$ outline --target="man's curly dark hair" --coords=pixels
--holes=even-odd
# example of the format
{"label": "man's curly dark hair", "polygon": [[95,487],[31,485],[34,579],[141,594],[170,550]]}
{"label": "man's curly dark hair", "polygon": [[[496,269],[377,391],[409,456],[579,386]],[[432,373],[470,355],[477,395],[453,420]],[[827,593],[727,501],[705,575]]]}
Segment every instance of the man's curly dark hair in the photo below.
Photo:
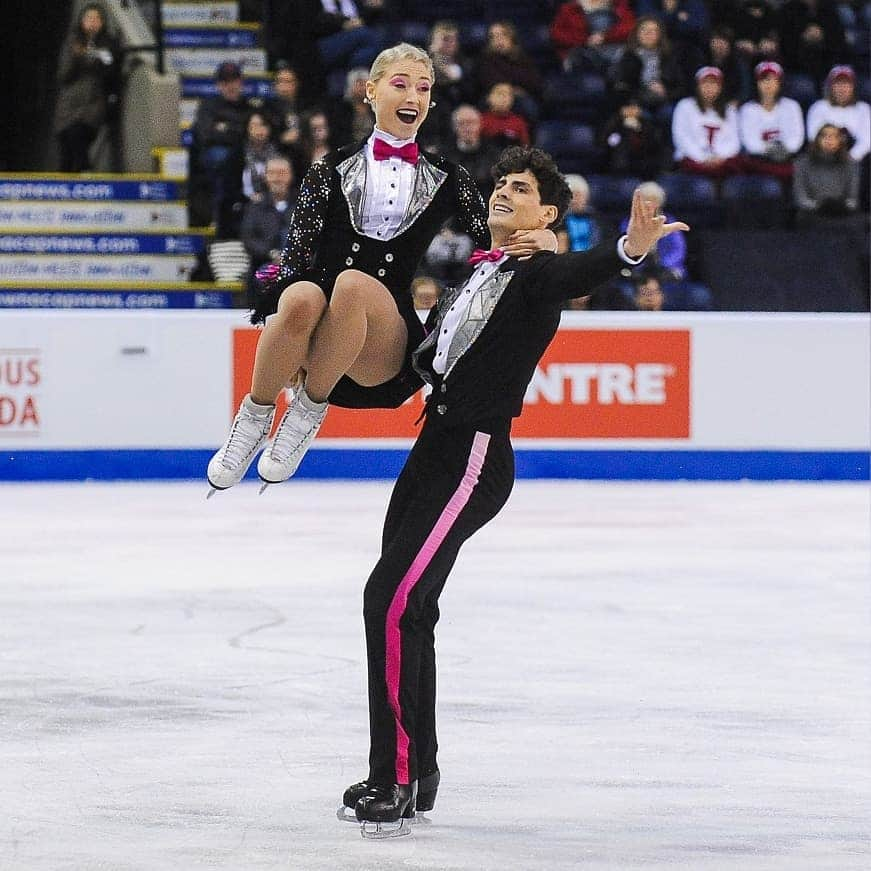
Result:
{"label": "man's curly dark hair", "polygon": [[553,159],[549,154],[538,148],[511,146],[503,151],[491,170],[494,181],[510,173],[521,173],[528,170],[537,180],[541,204],[546,205],[555,205],[558,211],[557,217],[549,226],[554,227],[561,221],[571,201],[571,191]]}

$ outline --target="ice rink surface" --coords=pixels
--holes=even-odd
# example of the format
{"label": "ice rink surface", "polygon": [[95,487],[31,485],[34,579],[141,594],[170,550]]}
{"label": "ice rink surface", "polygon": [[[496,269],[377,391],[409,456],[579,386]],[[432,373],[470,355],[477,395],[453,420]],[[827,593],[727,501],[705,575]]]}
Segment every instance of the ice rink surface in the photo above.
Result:
{"label": "ice rink surface", "polygon": [[439,633],[441,789],[435,809],[410,838],[372,843],[334,816],[343,788],[366,774],[367,726],[360,591],[376,555],[389,484],[291,482],[260,496],[246,484],[205,502],[205,484],[0,485],[0,870],[5,871],[186,871],[190,869],[445,869],[636,869],[842,871],[871,868],[871,771],[869,767],[869,488],[854,484],[660,484],[519,482],[505,512],[467,544],[442,597]]}

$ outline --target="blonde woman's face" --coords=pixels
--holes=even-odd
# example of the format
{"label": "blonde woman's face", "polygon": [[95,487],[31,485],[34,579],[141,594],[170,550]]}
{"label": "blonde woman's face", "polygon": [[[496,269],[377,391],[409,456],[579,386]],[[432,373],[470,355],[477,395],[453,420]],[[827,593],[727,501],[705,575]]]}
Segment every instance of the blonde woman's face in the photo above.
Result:
{"label": "blonde woman's face", "polygon": [[427,65],[422,62],[413,60],[400,60],[389,66],[382,77],[377,82],[367,81],[366,94],[374,108],[377,126],[382,130],[400,139],[408,139],[414,137],[429,112],[432,81]]}

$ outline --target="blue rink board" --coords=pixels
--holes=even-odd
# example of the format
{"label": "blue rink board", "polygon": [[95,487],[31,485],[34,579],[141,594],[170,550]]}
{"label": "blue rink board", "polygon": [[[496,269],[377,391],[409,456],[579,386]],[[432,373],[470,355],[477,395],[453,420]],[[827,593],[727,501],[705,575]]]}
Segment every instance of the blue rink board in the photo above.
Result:
{"label": "blue rink board", "polygon": [[228,24],[225,28],[189,29],[179,27],[165,28],[163,32],[165,48],[253,48],[257,46],[258,35],[256,31],[245,29],[238,29]]}
{"label": "blue rink board", "polygon": [[165,234],[53,234],[48,233],[28,234],[5,234],[0,234],[0,254],[60,254],[64,255],[107,254],[171,254],[175,255],[198,254],[204,252],[206,245],[204,237],[198,234],[171,233]]}
{"label": "blue rink board", "polygon": [[[517,477],[528,479],[636,480],[762,481],[785,480],[844,481],[867,481],[871,475],[871,453],[860,451],[701,451],[525,450],[516,450]],[[144,450],[16,451],[7,445],[0,449],[0,481],[46,481],[202,479],[213,450]],[[312,479],[393,479],[401,469],[408,451],[398,449],[311,449],[296,477]],[[257,479],[253,466],[246,478]]]}
{"label": "blue rink board", "polygon": [[178,182],[163,180],[112,180],[90,179],[85,176],[78,180],[45,178],[23,179],[0,174],[0,200],[27,201],[72,201],[107,202],[121,200],[130,201],[169,202],[183,199],[181,186]]}
{"label": "blue rink board", "polygon": [[59,290],[45,289],[9,290],[0,288],[0,309],[84,309],[107,310],[166,309],[225,309],[233,307],[232,292],[207,290],[197,291],[174,290],[165,292],[153,290],[119,291],[93,289]]}

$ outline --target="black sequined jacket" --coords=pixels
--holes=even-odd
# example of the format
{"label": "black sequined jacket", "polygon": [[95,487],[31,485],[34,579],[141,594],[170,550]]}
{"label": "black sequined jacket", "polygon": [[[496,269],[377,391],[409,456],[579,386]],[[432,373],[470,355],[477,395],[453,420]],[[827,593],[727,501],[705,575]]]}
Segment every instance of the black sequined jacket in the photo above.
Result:
{"label": "black sequined jacket", "polygon": [[282,258],[278,280],[259,295],[251,321],[259,323],[276,310],[278,299],[283,289],[294,281],[307,280],[319,285],[329,300],[335,279],[345,269],[357,269],[379,279],[393,294],[401,315],[409,325],[419,324],[413,308],[410,285],[419,263],[432,240],[449,218],[455,217],[460,227],[471,236],[478,247],[489,248],[486,206],[474,182],[465,168],[442,158],[421,154],[417,164],[412,196],[398,233],[387,241],[364,235],[361,230],[362,209],[367,169],[364,142],[333,151],[311,167],[303,180]]}

